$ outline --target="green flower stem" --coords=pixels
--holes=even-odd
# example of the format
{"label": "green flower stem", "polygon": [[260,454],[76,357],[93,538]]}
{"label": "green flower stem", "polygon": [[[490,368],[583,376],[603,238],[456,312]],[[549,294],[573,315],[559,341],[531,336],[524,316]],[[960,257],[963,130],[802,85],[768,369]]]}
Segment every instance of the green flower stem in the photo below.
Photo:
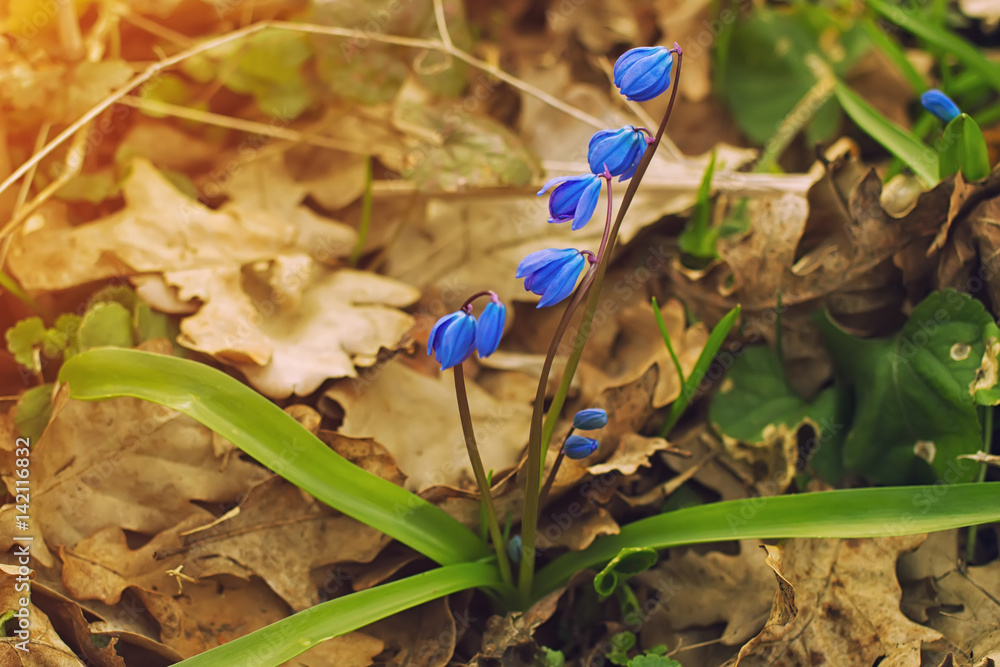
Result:
{"label": "green flower stem", "polygon": [[[990,453],[992,448],[993,416],[994,406],[983,406],[983,450],[986,454]],[[978,532],[978,525],[971,525],[968,530],[965,559],[967,563],[973,562],[975,558],[975,548]],[[981,483],[985,482],[986,475],[988,466],[984,461],[980,461],[980,469],[977,478],[977,482]]]}
{"label": "green flower stem", "polygon": [[362,199],[362,210],[357,242],[350,256],[350,265],[356,266],[361,256],[370,228],[372,214],[373,194],[373,185],[372,156],[366,154],[364,163],[365,171],[365,186]]}
{"label": "green flower stem", "polygon": [[[567,361],[560,384],[552,400],[542,433],[542,449],[546,449],[551,439],[583,351],[597,307],[601,286],[609,264],[611,252],[607,252],[608,258],[602,260],[599,264],[588,304],[572,351]],[[682,53],[678,52],[676,58],[676,74],[668,106],[652,142],[648,146],[640,163],[627,188],[610,236],[608,245],[609,251],[614,246],[620,226],[642,179],[660,142],[675,102],[681,73]]]}
{"label": "green flower stem", "polygon": [[[562,462],[565,456],[565,439],[564,446],[560,448],[556,459],[540,494],[539,507],[544,507],[548,496]],[[566,437],[567,440],[574,433],[575,428],[571,427]]]}
{"label": "green flower stem", "polygon": [[512,573],[506,550],[506,544],[499,526],[488,480],[475,438],[462,364],[453,367],[458,406],[469,457],[480,492],[487,524],[497,556],[498,566],[503,582],[508,585],[512,585]]}
{"label": "green flower stem", "polygon": [[[644,174],[660,142],[675,102],[681,70],[682,52],[676,43],[676,76],[667,109],[654,137],[648,146],[627,188],[613,226],[605,230],[596,264],[591,267],[566,310],[554,336],[544,363],[536,395],[529,438],[525,503],[522,521],[522,537],[523,543],[519,582],[519,592],[526,605],[531,599],[534,571],[539,496],[535,491],[541,483],[542,455],[546,452],[582,353],[597,307],[601,287],[621,224]],[[544,396],[549,372],[561,338],[572,315],[583,296],[590,293],[586,310],[559,386],[543,425]],[[609,194],[609,220],[611,209],[611,199]]]}
{"label": "green flower stem", "polygon": [[535,552],[539,502],[539,488],[541,484],[542,458],[544,450],[542,446],[542,417],[544,410],[544,399],[549,375],[560,341],[566,330],[573,315],[591,286],[599,264],[592,264],[568,304],[558,325],[549,347],[540,376],[533,408],[527,453],[525,496],[522,518],[522,552],[519,581],[519,592],[523,605],[527,608],[531,601],[530,595],[534,572]]}

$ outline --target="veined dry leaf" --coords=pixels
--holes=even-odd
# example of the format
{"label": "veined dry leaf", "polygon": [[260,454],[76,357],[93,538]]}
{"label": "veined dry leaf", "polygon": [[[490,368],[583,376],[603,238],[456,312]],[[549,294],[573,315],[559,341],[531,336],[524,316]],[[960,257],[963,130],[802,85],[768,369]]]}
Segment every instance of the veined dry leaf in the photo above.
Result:
{"label": "veined dry leaf", "polygon": [[[321,602],[319,592],[310,583],[310,572],[317,567],[343,562],[370,562],[391,540],[379,531],[334,511],[310,498],[306,499],[296,487],[279,478],[273,478],[250,490],[234,516],[190,531],[184,538],[182,547],[176,550],[184,554],[186,574],[200,578],[227,573],[249,580],[251,576],[260,577],[297,612]],[[278,548],[277,545],[294,545],[294,548]]]}
{"label": "veined dry leaf", "polygon": [[384,642],[386,649],[395,652],[388,664],[404,667],[446,667],[452,659],[458,638],[463,634],[478,620],[467,609],[456,615],[451,610],[448,597],[443,597],[394,615],[366,627],[365,631]]}
{"label": "veined dry leaf", "polygon": [[178,287],[180,299],[199,299],[205,304],[198,313],[181,321],[180,344],[211,355],[240,369],[255,388],[272,398],[311,394],[328,378],[357,377],[356,366],[373,366],[381,348],[394,349],[413,324],[413,317],[397,309],[414,303],[420,293],[409,285],[375,274],[348,269],[333,271],[319,266],[304,255],[279,258],[257,275],[235,266],[164,274],[165,281]]}
{"label": "veined dry leaf", "polygon": [[136,159],[122,185],[126,208],[98,220],[69,229],[45,228],[15,236],[10,253],[11,269],[25,290],[54,290],[121,275],[239,265],[299,250],[325,262],[350,254],[357,234],[343,224],[321,218],[299,204],[305,190],[293,182],[280,165],[280,155],[273,160],[251,163],[231,177],[229,191],[234,199],[215,211],[187,197],[146,160]]}
{"label": "veined dry leaf", "polygon": [[[128,397],[92,402],[68,400],[68,387],[63,387],[55,402],[53,419],[32,452],[32,522],[42,533],[33,543],[32,555],[49,568],[54,563],[45,545],[72,545],[104,528],[117,527],[146,534],[158,533],[198,510],[192,501],[231,502],[267,475],[261,467],[235,457],[224,470],[219,470],[220,460],[213,453],[211,431],[191,418],[154,403]],[[0,507],[0,525],[8,525],[15,513],[13,504]]]}
{"label": "veined dry leaf", "polygon": [[[345,417],[339,433],[358,438],[372,438],[385,447],[407,478],[406,488],[421,491],[435,485],[470,486],[474,477],[470,466],[462,428],[456,409],[456,395],[451,372],[442,373],[438,378],[427,377],[399,363],[390,362],[363,380],[342,380],[333,385],[324,395],[343,406]],[[468,382],[468,395],[479,448],[485,468],[499,471],[513,465],[526,441],[531,408],[525,404],[499,401],[472,382]]]}
{"label": "veined dry leaf", "polygon": [[1000,561],[995,560],[987,565],[970,567],[964,574],[955,568],[933,581],[938,592],[936,607],[929,610],[929,625],[943,634],[962,654],[973,656],[977,662],[990,658],[1000,663],[1000,607],[997,603],[996,594],[1000,589]]}
{"label": "veined dry leaf", "polygon": [[[58,635],[45,614],[30,602],[30,591],[18,589],[19,570],[17,566],[0,564],[0,609],[14,611],[25,609],[29,615],[26,629],[28,633],[27,637],[14,635],[0,638],[0,663],[5,667],[80,667],[84,665]],[[7,627],[16,631],[20,629],[18,619],[7,621]],[[26,598],[29,600],[27,607],[22,606],[21,601]]]}
{"label": "veined dry leaf", "polygon": [[743,541],[738,556],[716,552],[702,553],[687,550],[680,554],[675,554],[652,569],[637,576],[638,581],[655,589],[664,589],[682,582],[684,589],[682,594],[673,596],[667,604],[658,606],[646,622],[647,629],[643,633],[643,642],[650,645],[662,642],[666,632],[725,623],[720,642],[727,645],[738,645],[753,636],[763,625],[768,616],[774,592],[774,575],[764,562],[761,552],[752,541]]}
{"label": "veined dry leaf", "polygon": [[895,570],[899,556],[918,547],[925,535],[857,540],[792,540],[783,547],[779,567],[781,576],[793,586],[797,615],[789,621],[786,614],[772,617],[761,633],[742,648],[738,657],[729,663],[733,667],[761,667],[778,663],[817,665],[870,665],[880,658],[899,667],[920,667],[919,645],[923,642],[933,642],[943,637],[938,631],[912,622],[899,609],[901,591]]}
{"label": "veined dry leaf", "polygon": [[593,475],[598,475],[616,471],[627,476],[636,473],[640,467],[648,467],[650,458],[656,452],[674,448],[665,438],[653,437],[648,437],[637,434],[627,434],[622,437],[618,447],[608,459],[602,463],[588,467],[588,472]]}

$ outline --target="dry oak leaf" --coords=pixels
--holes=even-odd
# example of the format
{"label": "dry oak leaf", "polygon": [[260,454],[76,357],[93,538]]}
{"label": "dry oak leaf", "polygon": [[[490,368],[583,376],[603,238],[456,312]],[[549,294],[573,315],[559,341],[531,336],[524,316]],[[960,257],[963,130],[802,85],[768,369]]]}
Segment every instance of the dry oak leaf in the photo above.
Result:
{"label": "dry oak leaf", "polygon": [[322,505],[285,480],[275,477],[251,489],[233,516],[189,531],[182,547],[171,552],[185,554],[185,574],[199,578],[221,574],[230,574],[246,579],[257,575],[294,610],[299,611],[321,602],[319,591],[310,584],[310,572],[316,568],[342,562],[371,562],[391,540],[379,531]]}
{"label": "dry oak leaf", "polygon": [[450,664],[458,640],[477,619],[471,616],[469,610],[463,610],[458,614],[453,614],[446,596],[391,616],[366,627],[364,631],[383,641],[387,649],[395,654],[385,664],[403,667],[445,667]]}
{"label": "dry oak leaf", "polygon": [[[989,658],[1000,664],[1000,606],[995,599],[1000,588],[1000,561],[995,560],[987,565],[969,568],[965,574],[953,569],[935,580],[940,607],[931,611],[929,625],[942,633],[962,654],[974,656],[977,662]],[[962,658],[957,658],[962,665]]]}
{"label": "dry oak leaf", "polygon": [[[344,407],[345,419],[338,432],[349,437],[372,438],[385,447],[407,478],[406,488],[419,492],[436,485],[471,486],[473,477],[461,424],[455,411],[455,387],[450,371],[433,378],[423,375],[393,360],[382,367],[378,372],[362,380],[340,380],[324,394]],[[526,439],[531,410],[526,404],[498,400],[474,383],[468,382],[468,396],[479,449],[485,468],[499,471],[515,464]]]}
{"label": "dry oak leaf", "polygon": [[197,313],[182,320],[179,344],[211,355],[239,369],[256,389],[272,398],[311,394],[328,378],[357,377],[356,366],[374,366],[381,348],[394,349],[414,323],[414,317],[398,309],[418,300],[419,290],[387,277],[349,269],[330,271],[303,255],[280,257],[256,273],[236,266],[167,273],[164,280],[178,287],[181,300],[200,299],[204,304]]}
{"label": "dry oak leaf", "polygon": [[[758,636],[746,644],[735,659],[727,664],[733,667],[762,667],[766,665],[796,665],[850,667],[869,667],[877,661],[902,667],[920,667],[919,651],[914,652],[914,645],[942,639],[940,632],[910,621],[900,610],[901,589],[895,572],[900,555],[912,551],[923,541],[924,535],[870,539],[826,540],[791,540],[781,549],[779,573],[794,589],[794,601],[799,613],[790,621],[787,614],[774,615]],[[775,604],[783,604],[777,597]]]}
{"label": "dry oak leaf", "polygon": [[[668,604],[657,605],[646,624],[653,631],[643,633],[643,643],[652,645],[661,641],[654,633],[724,623],[725,627],[720,640],[725,645],[737,645],[745,641],[761,628],[767,618],[773,596],[774,576],[765,563],[755,543],[744,541],[739,554],[733,555],[714,552],[703,554],[691,550],[672,557],[638,576],[638,581],[656,590],[677,589],[681,593],[671,597]],[[665,623],[667,627],[656,629]]]}
{"label": "dry oak leaf", "polygon": [[299,191],[286,179],[275,178],[288,188],[265,187],[267,163],[246,168],[234,176],[231,190],[240,196],[215,211],[186,196],[147,160],[136,158],[131,164],[131,171],[122,184],[125,207],[105,217],[74,227],[53,222],[38,229],[26,224],[27,233],[15,235],[9,257],[12,272],[27,290],[55,290],[122,275],[238,265],[274,257],[279,254],[300,251],[324,261],[349,254],[357,234],[347,226],[320,217],[295,201],[283,198]]}
{"label": "dry oak leaf", "polygon": [[[0,637],[0,664],[4,667],[80,667],[84,665],[53,628],[47,615],[30,602],[30,590],[18,588],[19,584],[23,587],[24,581],[19,582],[19,570],[17,566],[0,564],[0,607],[4,612],[25,609],[29,615],[26,621],[26,627],[21,627],[18,619],[9,620],[6,625],[14,632],[27,630],[27,637],[17,635]],[[23,606],[22,600],[27,600],[27,606]]]}
{"label": "dry oak leaf", "polygon": [[[63,387],[56,397],[52,421],[32,451],[32,523],[39,527],[44,538],[34,540],[32,554],[48,568],[54,564],[46,545],[72,545],[104,528],[115,527],[151,535],[163,530],[199,509],[192,501],[231,502],[267,476],[262,467],[235,457],[220,471],[221,460],[213,453],[212,432],[191,418],[154,403],[131,398],[118,398],[95,402],[68,400],[68,387]],[[11,504],[0,508],[0,526],[7,525],[15,510]]]}
{"label": "dry oak leaf", "polygon": [[[191,578],[173,578],[179,573],[187,576],[190,564],[179,553],[158,561],[154,553],[180,545],[183,534],[211,520],[213,515],[203,510],[156,536],[140,549],[130,550],[122,530],[114,528],[105,529],[61,552],[64,563],[62,576],[67,589],[79,599],[99,599],[106,603],[118,603],[126,593],[131,594],[127,607],[135,614],[137,608],[148,612],[159,626],[160,641],[184,657],[192,656],[280,620],[288,615],[288,607],[262,580],[254,578],[246,582],[235,579],[198,581]],[[373,643],[355,638],[331,640],[350,650],[371,652]],[[360,664],[355,660],[344,664]]]}

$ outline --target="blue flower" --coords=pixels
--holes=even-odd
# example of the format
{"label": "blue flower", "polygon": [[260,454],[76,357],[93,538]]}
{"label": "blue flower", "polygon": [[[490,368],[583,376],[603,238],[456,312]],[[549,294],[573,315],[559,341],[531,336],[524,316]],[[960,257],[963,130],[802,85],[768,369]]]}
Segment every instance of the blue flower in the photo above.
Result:
{"label": "blue flower", "polygon": [[509,541],[507,545],[507,551],[509,559],[514,563],[519,563],[521,559],[522,544],[523,542],[521,535],[514,535]]}
{"label": "blue flower", "polygon": [[582,430],[593,430],[602,428],[607,424],[608,419],[606,411],[602,409],[585,409],[575,414],[573,422],[574,428]]}
{"label": "blue flower", "polygon": [[587,262],[582,252],[572,248],[567,249],[546,249],[529,254],[518,264],[516,278],[525,278],[525,289],[543,297],[536,306],[540,308],[558,303],[571,294],[581,271]]}
{"label": "blue flower", "polygon": [[491,301],[484,309],[479,319],[475,339],[475,345],[481,358],[490,356],[497,348],[504,330],[506,311],[505,305],[495,295],[491,295]]}
{"label": "blue flower", "polygon": [[921,102],[925,109],[946,123],[961,115],[961,111],[951,99],[941,91],[936,89],[930,89],[921,96]]}
{"label": "blue flower", "polygon": [[614,83],[626,98],[633,101],[647,101],[656,97],[669,88],[673,63],[672,51],[664,47],[656,47],[640,47],[629,50],[616,61],[613,71]]}
{"label": "blue flower", "polygon": [[599,442],[595,439],[577,435],[572,435],[568,437],[563,446],[563,451],[566,456],[572,459],[582,459],[586,458],[595,452],[598,448]]}
{"label": "blue flower", "polygon": [[630,124],[618,130],[603,130],[596,133],[590,138],[588,153],[588,161],[593,174],[603,174],[606,167],[612,176],[620,176],[619,181],[624,181],[632,177],[643,155],[648,144],[645,134]]}
{"label": "blue flower", "polygon": [[474,348],[476,336],[476,319],[463,309],[445,316],[438,320],[430,332],[427,347],[428,355],[434,353],[443,370],[458,365],[470,356]]}
{"label": "blue flower", "polygon": [[601,188],[601,177],[595,174],[588,174],[578,176],[560,177],[549,180],[537,194],[542,195],[555,185],[549,200],[550,223],[559,223],[572,220],[572,229],[577,230],[586,225],[590,220],[596,207]]}

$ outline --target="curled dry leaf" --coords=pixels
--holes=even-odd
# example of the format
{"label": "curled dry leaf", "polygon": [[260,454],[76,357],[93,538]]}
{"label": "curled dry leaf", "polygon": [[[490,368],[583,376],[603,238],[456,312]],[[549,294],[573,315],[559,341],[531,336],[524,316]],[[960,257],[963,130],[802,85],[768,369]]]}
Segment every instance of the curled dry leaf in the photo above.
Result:
{"label": "curled dry leaf", "polygon": [[[25,609],[29,614],[27,627],[28,635],[26,639],[17,635],[0,637],[0,663],[6,667],[83,667],[84,663],[80,661],[53,628],[47,615],[30,602],[30,594],[18,589],[19,570],[17,566],[0,564],[0,609],[14,611]],[[18,619],[8,620],[6,627],[20,630]],[[27,597],[29,601],[26,607],[20,601]]]}
{"label": "curled dry leaf", "polygon": [[[880,658],[890,665],[920,667],[920,643],[937,641],[943,637],[938,631],[913,622],[900,612],[901,589],[896,577],[896,567],[899,556],[914,549],[923,541],[924,535],[857,540],[792,540],[783,547],[779,564],[772,555],[772,564],[783,579],[794,587],[794,601],[799,613],[791,620],[785,612],[772,615],[762,632],[743,647],[730,667],[749,667],[786,662],[790,664],[830,665],[870,665]],[[778,595],[774,605],[787,608],[787,595]]]}
{"label": "curled dry leaf", "polygon": [[178,341],[187,347],[210,354],[242,371],[254,387],[272,399],[313,393],[327,378],[356,377],[356,367],[374,365],[380,348],[394,349],[414,321],[412,316],[397,309],[417,301],[420,293],[410,286],[380,275],[347,269],[332,271],[318,266],[310,258],[300,255],[273,262],[260,278],[237,267],[205,269],[165,274],[165,281],[178,287],[181,299],[200,299],[205,304],[198,313],[183,320]]}
{"label": "curled dry leaf", "polygon": [[[398,362],[389,362],[361,380],[342,380],[333,385],[324,395],[343,406],[345,417],[339,433],[356,438],[372,438],[386,448],[407,478],[406,488],[420,492],[435,485],[470,486],[473,478],[460,421],[455,411],[456,401],[454,383],[451,371],[442,373],[436,378],[427,377]],[[486,470],[499,471],[514,465],[527,437],[526,425],[530,418],[530,409],[526,404],[499,401],[472,382],[467,382],[470,407],[480,452]]]}
{"label": "curled dry leaf", "polygon": [[[89,402],[68,399],[68,387],[63,387],[56,399],[52,421],[32,451],[32,524],[38,526],[42,535],[33,542],[32,555],[49,568],[54,563],[45,545],[72,545],[104,528],[116,527],[149,535],[162,531],[188,515],[200,511],[192,501],[231,502],[268,475],[257,465],[234,457],[224,470],[220,470],[221,460],[214,455],[211,431],[191,418],[154,403],[131,398]],[[0,525],[5,525],[15,512],[13,504],[0,508]]]}

